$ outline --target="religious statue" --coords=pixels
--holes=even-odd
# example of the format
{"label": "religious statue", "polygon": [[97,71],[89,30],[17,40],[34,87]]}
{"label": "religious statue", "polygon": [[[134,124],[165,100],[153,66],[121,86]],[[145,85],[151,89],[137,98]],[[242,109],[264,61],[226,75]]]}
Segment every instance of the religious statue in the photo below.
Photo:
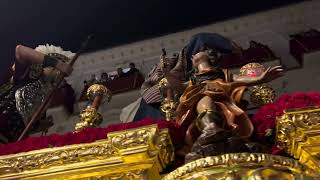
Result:
{"label": "religious statue", "polygon": [[[236,44],[236,43],[225,37],[215,33],[198,33],[191,37],[190,41],[182,49],[179,53],[175,53],[171,56],[168,55],[164,48],[162,51],[162,55],[160,57],[160,62],[155,65],[145,78],[145,82],[141,85],[141,98],[124,108],[120,116],[121,122],[137,121],[149,117],[156,119],[164,118],[168,119],[171,113],[165,113],[166,117],[159,111],[160,107],[164,112],[168,112],[174,109],[175,103],[171,99],[166,96],[166,90],[163,91],[160,81],[169,76],[174,76],[174,79],[179,81],[179,85],[181,83],[188,82],[189,77],[192,72],[192,64],[191,60],[192,54],[199,51],[200,48],[205,44],[216,49],[220,55],[227,53],[233,53],[241,55],[242,51],[241,47]],[[183,94],[183,89],[179,86],[175,86],[173,89],[174,96]],[[161,103],[165,100],[168,103]]]}
{"label": "religious statue", "polygon": [[174,74],[176,78],[180,81],[187,81],[186,72],[186,53],[186,48],[183,48],[179,54],[176,53],[171,56],[168,56],[166,51],[162,48],[162,54],[160,57],[160,62],[155,65],[145,78],[145,80],[141,87],[141,96],[142,97],[122,110],[122,114],[120,116],[121,121],[126,122],[134,121],[138,121],[143,119],[147,117],[157,119],[162,119],[166,117],[162,114],[160,110],[161,103],[164,99],[162,90],[159,82],[164,78],[167,73]]}
{"label": "religious statue", "polygon": [[69,51],[64,51],[61,47],[57,47],[52,45],[41,45],[34,49],[20,45],[16,46],[15,60],[16,60],[12,67],[13,75],[11,79],[0,87],[0,95],[1,99],[0,106],[2,120],[5,125],[1,127],[1,131],[8,141],[14,141],[19,135],[28,123],[28,120],[35,110],[42,102],[49,91],[56,82],[56,79],[60,73],[64,73],[66,75],[70,75],[72,71],[72,67],[67,64],[67,61],[71,59],[75,54]]}
{"label": "religious statue", "polygon": [[204,46],[201,50],[192,57],[192,63],[194,72],[190,79],[189,84],[180,98],[179,104],[177,108],[177,114],[176,121],[179,125],[187,128],[185,141],[186,145],[181,152],[189,152],[186,156],[186,161],[197,159],[203,157],[225,153],[242,152],[249,151],[250,148],[247,142],[253,131],[253,125],[245,112],[239,107],[241,98],[243,93],[247,87],[256,85],[268,82],[281,76],[283,71],[282,67],[278,66],[266,69],[261,75],[254,77],[233,75],[227,70],[218,68],[213,65],[217,59],[216,54],[212,49]]}

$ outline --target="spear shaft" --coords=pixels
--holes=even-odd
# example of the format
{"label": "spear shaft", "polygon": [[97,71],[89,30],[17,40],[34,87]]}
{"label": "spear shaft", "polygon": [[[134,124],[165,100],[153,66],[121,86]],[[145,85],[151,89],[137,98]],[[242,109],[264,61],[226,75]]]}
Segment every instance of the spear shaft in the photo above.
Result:
{"label": "spear shaft", "polygon": [[[50,103],[50,101],[54,94],[58,89],[59,87],[66,75],[63,73],[61,73],[57,79],[57,81],[54,85],[54,87],[50,90],[48,94],[45,98],[44,100],[34,113],[32,115],[27,125],[19,137],[18,140],[19,141],[23,139],[32,126],[33,123],[36,122],[47,109]],[[92,35],[90,35],[82,44],[80,48],[70,62],[69,65],[72,67],[78,58],[83,52],[87,46],[90,39],[91,39]]]}

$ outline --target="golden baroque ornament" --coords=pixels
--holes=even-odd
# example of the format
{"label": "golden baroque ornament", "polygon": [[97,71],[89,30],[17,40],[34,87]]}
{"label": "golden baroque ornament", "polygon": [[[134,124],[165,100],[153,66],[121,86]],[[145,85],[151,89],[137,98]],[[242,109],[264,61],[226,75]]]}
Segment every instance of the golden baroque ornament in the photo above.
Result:
{"label": "golden baroque ornament", "polygon": [[288,153],[294,153],[294,147],[295,147],[294,143],[300,142],[308,132],[319,132],[320,134],[320,107],[310,107],[306,108],[286,110],[285,112],[282,116],[277,119],[277,134],[276,139],[281,148],[285,149]]}
{"label": "golden baroque ornament", "polygon": [[134,180],[143,179],[143,176],[145,172],[144,168],[143,170],[136,170],[125,172],[117,173],[109,175],[103,177],[93,178],[90,179],[94,180],[101,180],[99,179],[104,180]]}
{"label": "golden baroque ornament", "polygon": [[[158,129],[157,125],[150,125],[132,129],[107,133],[106,138],[92,143],[88,143],[49,148],[16,154],[0,156],[0,179],[90,179],[94,180],[103,179],[123,179],[127,180],[140,179],[150,179],[161,180],[160,173],[174,160],[174,148],[171,141],[168,129]],[[130,143],[126,142],[124,138],[128,138]],[[121,143],[127,143],[122,145]]]}
{"label": "golden baroque ornament", "polygon": [[297,161],[293,159],[285,157],[270,155],[272,154],[248,153],[235,153],[233,154],[225,154],[217,156],[208,157],[191,162],[183,166],[178,168],[164,177],[163,180],[198,179],[253,179],[271,179],[275,178],[280,179],[294,179],[298,177],[302,178],[316,176],[316,174],[310,169],[302,165]]}
{"label": "golden baroque ornament", "polygon": [[151,133],[152,132],[146,129],[144,129],[142,130],[135,131],[131,133],[118,135],[113,137],[112,138],[111,140],[114,146],[119,149],[125,149],[136,146],[142,145],[146,145],[148,144]]}
{"label": "golden baroque ornament", "polygon": [[94,84],[89,87],[87,91],[87,95],[92,104],[80,113],[80,122],[76,124],[75,129],[77,131],[79,131],[88,127],[97,127],[103,120],[103,118],[101,114],[97,112],[98,107],[99,109],[100,104],[106,101],[110,101],[111,99],[111,91],[104,86],[105,85],[98,84]]}
{"label": "golden baroque ornament", "polygon": [[174,161],[175,155],[174,151],[174,147],[171,140],[168,129],[166,129],[159,132],[160,135],[156,139],[155,143],[156,141],[158,152],[157,150],[161,165],[162,164],[163,167],[165,167],[165,165],[169,164]]}
{"label": "golden baroque ornament", "polygon": [[[168,93],[166,99],[165,97],[161,104],[160,109],[164,114],[165,112],[166,120],[169,121],[173,121],[175,118],[175,112],[178,105],[178,103],[175,99],[175,97],[168,98]],[[164,97],[167,92],[165,93],[164,91],[165,89],[170,90],[169,84],[167,78],[162,78],[158,84],[159,84],[160,92],[161,90]],[[172,96],[174,96],[173,93]],[[168,87],[169,89],[167,89]]]}
{"label": "golden baroque ornament", "polygon": [[163,102],[162,102],[160,107],[161,111],[165,113],[166,119],[168,121],[174,121],[176,113],[175,114],[176,110],[177,106],[178,106],[178,102],[177,102],[173,100],[171,100],[167,98],[165,98]]}
{"label": "golden baroque ornament", "polygon": [[261,85],[254,86],[252,90],[251,91],[250,99],[253,104],[261,106],[262,105],[270,103],[274,103],[273,102],[276,96],[275,90],[274,89],[270,87],[265,84]]}
{"label": "golden baroque ornament", "polygon": [[278,146],[284,150],[289,154],[300,161],[300,163],[304,164],[318,173],[320,173],[320,160],[319,156],[320,146],[320,107],[309,107],[305,108],[286,110],[282,116],[277,118],[276,139]]}
{"label": "golden baroque ornament", "polygon": [[[108,139],[112,142],[113,146],[117,149],[123,154],[129,153],[136,152],[143,150],[150,144],[155,141],[155,135],[158,134],[158,130],[155,125],[149,125],[151,126],[146,126],[142,128],[133,129],[128,133],[123,133],[122,131],[118,132],[110,133],[108,135]],[[156,146],[150,146],[150,152],[155,151],[157,150]]]}
{"label": "golden baroque ornament", "polygon": [[90,101],[94,101],[95,97],[100,96],[102,96],[102,102],[106,102],[105,101],[109,102],[111,100],[112,96],[112,92],[107,88],[103,85],[99,84],[94,84],[90,86],[87,91],[87,96]]}
{"label": "golden baroque ornament", "polygon": [[97,113],[97,109],[93,108],[89,106],[90,107],[88,107],[80,113],[80,122],[76,124],[75,129],[77,131],[79,131],[85,128],[90,127],[96,127],[101,123],[103,119],[102,115],[98,112]]}
{"label": "golden baroque ornament", "polygon": [[162,78],[159,82],[160,83],[158,83],[160,88],[163,88],[168,86],[169,84],[168,80],[166,78]]}
{"label": "golden baroque ornament", "polygon": [[107,159],[118,154],[116,152],[112,147],[111,144],[105,143],[100,143],[95,145],[90,145],[82,147],[78,147],[75,145],[65,149],[59,148],[55,151],[50,151],[43,153],[41,151],[37,154],[24,155],[18,156],[14,158],[8,159],[0,159],[0,172],[6,171],[21,172],[29,170],[49,168],[49,167],[54,166],[63,165],[71,163],[84,162],[91,160],[95,158],[100,159]]}

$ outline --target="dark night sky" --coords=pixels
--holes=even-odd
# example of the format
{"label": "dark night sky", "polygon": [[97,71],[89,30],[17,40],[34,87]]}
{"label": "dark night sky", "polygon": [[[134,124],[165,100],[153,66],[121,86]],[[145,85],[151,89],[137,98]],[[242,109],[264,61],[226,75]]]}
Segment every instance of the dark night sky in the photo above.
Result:
{"label": "dark night sky", "polygon": [[173,0],[78,0],[0,0],[0,47],[1,51],[0,58],[0,69],[2,73],[14,59],[14,49],[17,44],[22,44],[34,47],[39,44],[51,43],[61,46],[66,49],[76,51],[83,39],[89,34],[94,33],[95,35],[89,46],[89,50],[94,50],[118,45],[179,31],[193,27],[207,24],[238,16],[252,13],[263,10],[282,6],[291,3],[302,1],[303,0],[258,0],[254,1],[238,0],[221,0],[223,1],[212,0],[185,1]]}

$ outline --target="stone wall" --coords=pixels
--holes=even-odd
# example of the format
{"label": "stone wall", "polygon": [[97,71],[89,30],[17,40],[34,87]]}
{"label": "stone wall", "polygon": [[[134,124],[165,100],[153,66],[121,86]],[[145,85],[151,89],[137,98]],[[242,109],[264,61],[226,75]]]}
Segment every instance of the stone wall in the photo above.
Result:
{"label": "stone wall", "polygon": [[280,8],[225,21],[184,31],[171,34],[156,38],[116,47],[85,54],[80,57],[75,65],[73,74],[68,80],[72,85],[79,96],[84,80],[94,73],[99,74],[103,71],[109,72],[116,70],[117,67],[127,67],[129,62],[134,62],[144,73],[148,72],[153,65],[158,62],[162,47],[166,48],[168,52],[175,52],[180,50],[188,41],[192,35],[201,32],[216,32],[231,38],[244,47],[248,47],[248,40],[255,40],[268,45],[276,54],[284,60],[293,62],[293,57],[289,54],[288,45],[289,34],[313,28],[320,27],[320,22],[316,17],[320,17],[320,1],[313,0]]}
{"label": "stone wall", "polygon": [[[162,48],[166,48],[169,53],[179,51],[188,41],[191,36],[200,32],[214,32],[222,34],[233,39],[244,48],[248,47],[248,41],[253,40],[260,42],[269,46],[281,60],[281,63],[288,67],[294,68],[298,65],[294,58],[289,54],[289,35],[295,33],[313,28],[320,28],[320,22],[317,17],[320,17],[320,1],[313,0],[285,7],[217,23],[167,35],[160,37],[95,52],[85,54],[81,56],[75,65],[73,74],[68,79],[69,83],[73,86],[78,96],[82,90],[83,81],[93,73],[100,74],[101,71],[111,72],[115,70],[118,66],[127,67],[128,62],[134,62],[143,73],[147,73],[157,61],[158,63]],[[320,91],[320,52],[305,54],[304,68],[294,69],[287,72],[285,76],[272,83],[278,94],[291,93],[298,91]],[[139,97],[139,91],[134,91],[115,96],[111,102],[102,106],[101,111],[105,119],[103,125],[119,122],[119,115],[121,109]],[[76,104],[76,113],[70,117],[67,116],[63,113],[57,113],[59,108],[49,110],[48,114],[52,113],[61,115],[53,120],[55,124],[49,131],[49,133],[61,133],[73,130],[78,118],[78,112],[84,107],[83,104]]]}

